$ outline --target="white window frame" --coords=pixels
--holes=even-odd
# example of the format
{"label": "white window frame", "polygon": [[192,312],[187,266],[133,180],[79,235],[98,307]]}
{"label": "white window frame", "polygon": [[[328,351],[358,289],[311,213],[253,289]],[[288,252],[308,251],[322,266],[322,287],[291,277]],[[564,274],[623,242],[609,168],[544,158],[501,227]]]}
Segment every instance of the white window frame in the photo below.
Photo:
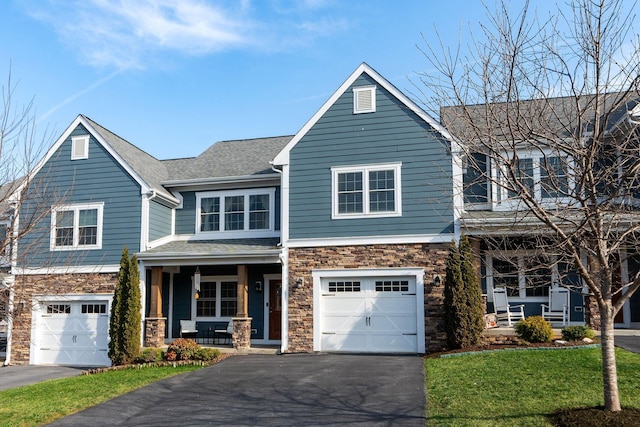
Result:
{"label": "white window frame", "polygon": [[[376,86],[364,86],[360,87],[353,88],[353,114],[372,113],[376,111]],[[362,107],[359,102],[361,94],[367,93],[367,91],[370,95],[370,99],[371,105],[367,108]]]}
{"label": "white window frame", "polygon": [[[221,286],[222,282],[238,282],[238,276],[202,276],[200,282],[212,282],[216,284],[215,312],[218,316],[197,316],[197,299],[192,297],[192,314],[193,312],[192,320],[203,321],[231,321],[235,314],[231,316],[220,316],[221,310]],[[195,284],[192,280],[192,290],[191,295],[195,295],[196,290],[195,288]],[[236,294],[236,310],[237,308],[238,297]]]}
{"label": "white window frame", "polygon": [[[88,158],[89,144],[90,135],[82,135],[80,136],[72,136],[71,156],[71,160],[79,160]],[[83,144],[83,149],[81,154],[76,154],[78,144]]]}
{"label": "white window frame", "polygon": [[[278,233],[275,229],[275,187],[245,190],[223,191],[213,191],[196,193],[196,219],[195,232],[196,236],[204,238],[228,238],[251,237],[277,237]],[[269,225],[267,229],[253,230],[249,230],[250,222],[250,195],[269,195]],[[243,230],[224,230],[225,223],[224,216],[225,197],[244,196],[244,223]],[[212,198],[217,196],[220,200],[220,230],[214,231],[201,231],[201,201],[205,198]]]}
{"label": "white window frame", "polygon": [[[535,199],[545,206],[554,206],[558,204],[566,204],[570,202],[570,198],[566,197],[550,198],[542,198],[542,191],[541,169],[545,158],[556,157],[563,159],[567,164],[569,169],[566,176],[567,182],[567,187],[570,192],[575,185],[570,172],[573,166],[573,162],[570,156],[559,153],[554,153],[549,150],[518,150],[516,153],[519,160],[531,159],[533,171],[533,190]],[[504,185],[499,185],[499,189],[495,188],[494,200],[498,200],[498,204],[504,209],[515,209],[521,202],[517,196],[510,196]],[[492,167],[492,174],[498,174],[500,180],[504,183],[506,172],[506,168],[504,164],[497,168]]]}
{"label": "white window frame", "polygon": [[[402,207],[401,203],[402,199],[401,192],[401,162],[394,163],[367,165],[331,167],[332,181],[332,219],[346,219],[392,217],[397,217],[402,215]],[[390,170],[394,172],[394,202],[395,210],[386,212],[371,212],[369,204],[370,199],[369,180],[369,172],[380,171],[388,171]],[[339,205],[338,178],[340,174],[358,172],[362,173],[363,179],[363,212],[353,213],[339,213]]]}
{"label": "white window frame", "polygon": [[[51,214],[50,249],[52,251],[94,250],[102,248],[103,218],[104,203],[92,203],[56,206],[52,207]],[[97,229],[96,244],[90,245],[79,245],[79,211],[97,209]],[[74,212],[73,229],[73,244],[69,246],[56,246],[56,224],[57,212],[70,211]]]}

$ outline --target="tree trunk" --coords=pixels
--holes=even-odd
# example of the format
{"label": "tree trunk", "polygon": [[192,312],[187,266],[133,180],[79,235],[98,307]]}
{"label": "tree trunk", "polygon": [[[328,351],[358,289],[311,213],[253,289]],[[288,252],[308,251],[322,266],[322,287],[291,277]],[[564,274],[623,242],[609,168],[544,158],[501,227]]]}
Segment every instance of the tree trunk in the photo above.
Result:
{"label": "tree trunk", "polygon": [[617,370],[615,353],[614,338],[614,318],[610,303],[606,309],[601,311],[601,344],[603,371],[603,385],[605,408],[607,410],[616,412],[621,410],[618,386]]}

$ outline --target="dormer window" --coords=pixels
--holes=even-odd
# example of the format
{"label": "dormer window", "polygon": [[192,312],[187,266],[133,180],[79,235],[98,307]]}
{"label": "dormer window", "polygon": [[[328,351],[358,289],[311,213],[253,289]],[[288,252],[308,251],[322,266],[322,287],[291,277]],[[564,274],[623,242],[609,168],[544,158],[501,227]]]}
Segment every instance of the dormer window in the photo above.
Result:
{"label": "dormer window", "polygon": [[359,87],[353,89],[354,101],[354,114],[371,113],[376,111],[376,95],[375,97],[376,90],[376,86],[368,86],[366,87]]}
{"label": "dormer window", "polygon": [[89,140],[89,135],[84,135],[80,136],[76,136],[72,137],[72,141],[71,160],[75,160],[86,159],[88,158]]}

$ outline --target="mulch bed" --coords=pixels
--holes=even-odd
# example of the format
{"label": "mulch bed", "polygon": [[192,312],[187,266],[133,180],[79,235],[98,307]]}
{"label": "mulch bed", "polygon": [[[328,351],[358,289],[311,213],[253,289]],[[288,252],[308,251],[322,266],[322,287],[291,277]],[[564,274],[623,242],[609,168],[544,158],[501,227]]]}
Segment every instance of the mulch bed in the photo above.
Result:
{"label": "mulch bed", "polygon": [[563,410],[549,416],[549,420],[552,425],[559,427],[600,427],[604,426],[611,427],[628,427],[640,425],[640,409],[632,408],[624,408],[619,412],[615,412],[605,411],[603,407],[585,408],[569,409]]}
{"label": "mulch bed", "polygon": [[454,354],[480,352],[487,351],[510,349],[519,348],[517,349],[548,348],[556,348],[579,347],[597,345],[601,344],[599,338],[595,338],[593,343],[587,344],[581,341],[570,341],[563,344],[557,344],[553,342],[549,343],[530,343],[522,341],[516,344],[483,344],[462,349],[455,349],[431,353],[425,355],[425,358],[439,358],[445,356]]}

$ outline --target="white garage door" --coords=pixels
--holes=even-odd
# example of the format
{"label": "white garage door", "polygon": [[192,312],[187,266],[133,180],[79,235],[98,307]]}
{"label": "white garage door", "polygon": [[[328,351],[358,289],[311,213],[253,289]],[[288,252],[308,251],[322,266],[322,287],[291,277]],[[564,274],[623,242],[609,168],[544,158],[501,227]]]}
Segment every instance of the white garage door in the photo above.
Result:
{"label": "white garage door", "polygon": [[362,352],[391,352],[410,353],[418,351],[416,286],[415,277],[389,278],[379,277],[377,278],[336,278],[322,279],[321,346],[322,351]]}
{"label": "white garage door", "polygon": [[108,357],[108,345],[109,301],[105,300],[77,301],[66,301],[54,300],[40,302],[35,327],[35,340],[32,346],[33,364],[42,365],[102,366],[108,366],[112,363]]}

